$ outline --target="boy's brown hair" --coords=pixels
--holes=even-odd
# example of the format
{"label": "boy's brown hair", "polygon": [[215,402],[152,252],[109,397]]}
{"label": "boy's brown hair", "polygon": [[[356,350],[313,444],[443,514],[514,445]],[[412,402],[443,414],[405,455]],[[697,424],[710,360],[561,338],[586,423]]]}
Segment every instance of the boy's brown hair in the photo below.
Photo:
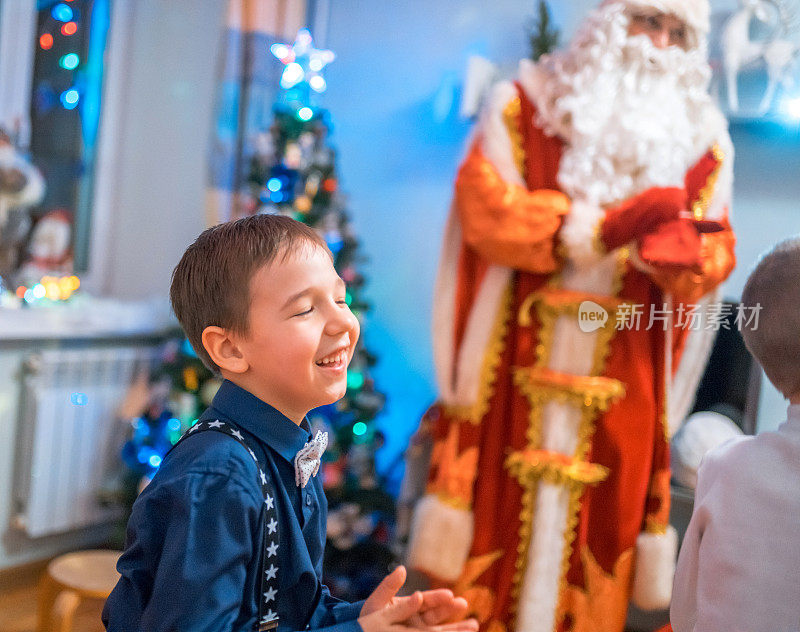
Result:
{"label": "boy's brown hair", "polygon": [[744,325],[742,333],[746,346],[759,362],[768,378],[784,396],[789,397],[800,393],[800,238],[792,238],[778,244],[760,260],[748,279],[742,294],[742,304],[749,310],[758,310],[758,318]]}
{"label": "boy's brown hair", "polygon": [[172,274],[170,297],[173,310],[198,356],[211,370],[218,372],[219,368],[211,359],[202,342],[202,333],[207,326],[217,326],[239,334],[247,334],[249,330],[248,316],[251,298],[250,281],[257,270],[279,258],[283,260],[309,244],[318,246],[330,253],[324,240],[314,229],[289,217],[276,215],[257,215],[214,226],[204,231],[187,249]]}

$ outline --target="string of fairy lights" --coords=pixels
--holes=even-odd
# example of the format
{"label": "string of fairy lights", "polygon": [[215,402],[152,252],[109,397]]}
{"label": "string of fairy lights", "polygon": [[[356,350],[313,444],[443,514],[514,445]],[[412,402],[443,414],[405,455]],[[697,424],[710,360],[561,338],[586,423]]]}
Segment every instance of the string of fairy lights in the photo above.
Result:
{"label": "string of fairy lights", "polygon": [[[70,38],[79,32],[80,11],[72,4],[75,0],[65,0],[53,6],[50,11],[50,18],[46,23],[44,30],[39,35],[38,43],[41,49],[47,51],[52,49],[56,43],[56,37]],[[69,110],[77,108],[80,98],[80,92],[77,86],[73,85],[60,92],[59,100],[63,108]],[[60,56],[58,64],[62,69],[72,72],[78,69],[81,63],[80,53],[76,51],[70,51]]]}

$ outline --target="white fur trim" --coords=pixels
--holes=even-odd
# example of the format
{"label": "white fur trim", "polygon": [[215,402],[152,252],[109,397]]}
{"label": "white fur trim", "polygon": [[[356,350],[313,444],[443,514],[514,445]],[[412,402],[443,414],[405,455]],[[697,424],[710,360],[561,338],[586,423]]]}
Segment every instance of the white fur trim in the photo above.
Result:
{"label": "white fur trim", "polygon": [[480,127],[481,147],[485,156],[493,165],[503,179],[507,182],[525,186],[525,182],[514,160],[512,142],[504,118],[504,110],[508,103],[519,96],[516,88],[510,81],[502,81],[494,86],[490,95],[488,105],[481,116]]}
{"label": "white fur trim", "polygon": [[456,378],[452,403],[459,405],[471,405],[477,400],[484,357],[500,309],[503,295],[511,278],[511,269],[499,266],[491,265],[486,272],[479,291],[474,301],[467,323],[463,340],[457,355]]}
{"label": "white fur trim", "polygon": [[552,632],[554,627],[559,595],[559,589],[565,540],[564,535],[568,520],[569,490],[565,487],[542,482],[537,486],[535,510],[533,518],[531,541],[528,553],[527,568],[518,604],[518,612],[516,632]]}
{"label": "white fur trim", "polygon": [[597,247],[596,237],[606,213],[598,206],[580,199],[574,199],[572,203],[570,212],[566,217],[559,234],[562,242],[566,249],[569,260],[577,267],[586,267],[597,264],[604,255]]}
{"label": "white fur trim", "polygon": [[455,306],[458,260],[461,244],[461,230],[455,210],[451,208],[445,229],[442,251],[437,277],[433,304],[432,337],[433,355],[440,398],[446,403],[454,399],[455,382],[454,363],[455,357],[454,342]]}
{"label": "white fur trim", "polygon": [[668,608],[670,603],[678,548],[678,535],[674,527],[669,524],[665,534],[639,533],[636,544],[636,553],[632,597],[632,602],[638,607],[644,610],[659,610]]}
{"label": "white fur trim", "polygon": [[454,582],[460,577],[469,554],[474,534],[474,521],[472,512],[447,505],[433,495],[426,495],[417,504],[412,521],[411,534],[408,549],[407,562],[410,567],[424,572],[438,579],[448,582]]}

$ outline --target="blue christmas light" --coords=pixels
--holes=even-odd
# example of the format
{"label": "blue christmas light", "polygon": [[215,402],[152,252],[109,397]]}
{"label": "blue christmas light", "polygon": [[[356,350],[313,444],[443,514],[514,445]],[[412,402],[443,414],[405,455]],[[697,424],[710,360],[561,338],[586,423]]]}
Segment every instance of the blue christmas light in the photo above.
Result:
{"label": "blue christmas light", "polygon": [[152,454],[148,460],[149,463],[152,467],[157,468],[159,467],[162,461],[162,459],[159,455],[155,454]]}
{"label": "blue christmas light", "polygon": [[73,405],[79,406],[83,406],[87,405],[88,401],[88,396],[84,393],[76,392],[71,394],[70,400]]}
{"label": "blue christmas light", "polygon": [[355,436],[361,436],[365,434],[367,430],[366,424],[362,422],[357,422],[353,427],[352,431]]}
{"label": "blue christmas light", "polygon": [[52,17],[57,20],[61,22],[67,22],[71,21],[74,15],[72,8],[65,4],[61,3],[54,6],[51,12]]}
{"label": "blue christmas light", "polygon": [[79,56],[75,53],[70,53],[61,57],[59,61],[59,65],[63,68],[68,70],[72,70],[76,68],[79,64],[80,60]]}
{"label": "blue christmas light", "polygon": [[297,111],[297,117],[304,121],[309,121],[313,116],[313,110],[308,107],[304,107]]}
{"label": "blue christmas light", "polygon": [[72,88],[61,93],[60,98],[62,104],[65,109],[73,109],[77,106],[80,96],[77,90]]}
{"label": "blue christmas light", "polygon": [[278,178],[271,178],[267,183],[267,187],[270,191],[275,192],[281,191],[282,185],[282,181]]}

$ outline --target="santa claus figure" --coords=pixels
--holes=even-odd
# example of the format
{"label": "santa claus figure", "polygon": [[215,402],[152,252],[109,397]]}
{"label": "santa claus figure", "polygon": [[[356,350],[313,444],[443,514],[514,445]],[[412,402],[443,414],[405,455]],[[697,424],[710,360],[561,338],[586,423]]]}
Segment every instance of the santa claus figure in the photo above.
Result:
{"label": "santa claus figure", "polygon": [[457,178],[437,287],[433,330],[440,401],[427,415],[435,440],[426,494],[416,508],[409,551],[410,563],[467,598],[483,629],[493,632],[622,631],[630,599],[647,610],[668,606],[678,538],[669,524],[669,438],[690,407],[715,332],[686,324],[686,314],[712,313],[718,287],[734,267],[734,237],[728,219],[734,158],[725,120],[710,99],[706,41],[710,12],[707,0],[606,0],[589,16],[566,51],[521,64],[517,81],[497,84]]}

